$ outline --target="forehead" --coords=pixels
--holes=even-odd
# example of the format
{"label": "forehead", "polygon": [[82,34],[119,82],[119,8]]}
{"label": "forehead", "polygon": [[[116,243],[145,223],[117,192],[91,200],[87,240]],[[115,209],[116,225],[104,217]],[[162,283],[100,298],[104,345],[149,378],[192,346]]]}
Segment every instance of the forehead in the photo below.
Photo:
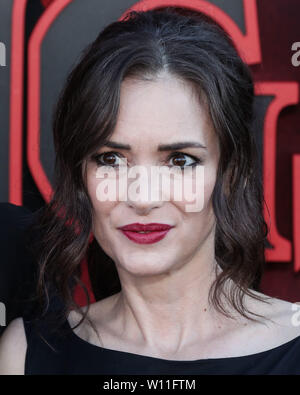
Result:
{"label": "forehead", "polygon": [[133,79],[126,79],[121,83],[120,106],[116,127],[113,134],[113,140],[130,144],[134,146],[139,143],[143,145],[165,143],[176,141],[190,140],[197,141],[205,145],[211,143],[213,131],[212,123],[208,112],[208,108],[203,101],[200,103],[198,95],[192,85],[175,77],[167,75],[163,75],[153,80],[148,81]]}

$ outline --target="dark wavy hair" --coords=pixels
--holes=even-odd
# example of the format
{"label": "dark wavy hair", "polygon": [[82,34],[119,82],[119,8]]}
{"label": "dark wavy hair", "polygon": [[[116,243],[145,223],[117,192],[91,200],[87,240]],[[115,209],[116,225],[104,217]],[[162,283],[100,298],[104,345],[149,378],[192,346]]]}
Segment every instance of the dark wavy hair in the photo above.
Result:
{"label": "dark wavy hair", "polygon": [[[56,157],[52,200],[41,209],[35,229],[40,236],[33,249],[38,265],[38,278],[37,295],[44,312],[48,310],[50,289],[54,290],[64,303],[64,315],[72,309],[80,310],[73,298],[74,289],[78,284],[84,288],[88,307],[90,303],[88,292],[80,280],[80,265],[83,259],[87,259],[96,301],[120,291],[121,286],[115,264],[111,258],[105,254],[95,239],[89,244],[92,227],[93,208],[85,183],[85,163],[113,133],[117,120],[122,80],[126,78],[155,79],[160,72],[164,71],[193,85],[199,94],[199,99],[204,93],[212,121],[220,144],[220,158],[218,166],[216,183],[212,195],[213,208],[216,219],[215,258],[221,270],[209,292],[210,300],[217,310],[230,317],[225,305],[225,299],[243,316],[253,320],[244,303],[245,294],[260,300],[264,299],[251,290],[258,290],[264,264],[264,250],[268,229],[263,217],[263,190],[259,172],[259,157],[252,129],[254,89],[250,70],[240,57],[230,37],[213,21],[201,14],[169,7],[143,12],[130,12],[123,20],[114,22],[103,29],[95,40],[82,53],[77,63],[68,76],[53,113],[53,128]],[[234,285],[229,292],[225,292],[225,285],[230,278]],[[86,317],[88,308],[83,314],[78,326]]]}

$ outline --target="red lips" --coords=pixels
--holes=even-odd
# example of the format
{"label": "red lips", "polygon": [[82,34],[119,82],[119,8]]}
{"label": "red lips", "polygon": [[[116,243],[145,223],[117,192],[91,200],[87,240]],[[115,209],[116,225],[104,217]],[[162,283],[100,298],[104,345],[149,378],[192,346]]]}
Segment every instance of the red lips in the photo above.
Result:
{"label": "red lips", "polygon": [[171,229],[173,226],[165,224],[157,223],[142,224],[138,223],[134,223],[132,224],[126,225],[122,227],[119,227],[118,229],[135,232],[137,232],[144,231],[142,232],[151,231],[165,231]]}

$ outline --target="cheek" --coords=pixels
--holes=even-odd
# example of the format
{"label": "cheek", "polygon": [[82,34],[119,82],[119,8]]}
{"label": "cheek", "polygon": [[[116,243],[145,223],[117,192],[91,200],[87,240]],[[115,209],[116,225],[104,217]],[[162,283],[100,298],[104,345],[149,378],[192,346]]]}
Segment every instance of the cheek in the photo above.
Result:
{"label": "cheek", "polygon": [[94,175],[95,174],[90,174],[87,179],[87,185],[88,193],[92,203],[95,215],[95,222],[99,222],[100,218],[104,218],[108,216],[113,208],[116,204],[116,201],[104,200],[103,196],[100,191],[104,189],[100,187],[104,185],[105,180],[101,180]]}
{"label": "cheek", "polygon": [[89,196],[93,206],[93,229],[92,229],[94,236],[101,247],[110,257],[112,253],[110,232],[111,224],[111,215],[117,202],[109,201],[100,201],[97,196],[97,189],[101,181],[94,176],[90,174],[87,180],[87,187]]}
{"label": "cheek", "polygon": [[213,172],[209,175],[208,170],[204,179],[202,191],[203,195],[203,205],[201,210],[195,210],[189,213],[186,209],[187,205],[189,205],[192,203],[181,202],[176,206],[182,213],[182,220],[181,224],[182,228],[182,237],[181,237],[183,245],[197,246],[201,245],[203,240],[205,240],[212,231],[215,225],[215,217],[212,204],[212,194],[215,184],[215,178]]}
{"label": "cheek", "polygon": [[[201,167],[201,166],[193,170],[193,173],[187,173],[183,178],[183,182],[174,182],[173,185],[173,190],[172,190],[174,201],[182,211],[188,212],[194,212],[195,214],[199,214],[210,206],[211,201],[211,197],[215,184],[216,177],[215,174],[214,169],[210,169],[209,167]],[[177,189],[178,190],[182,190],[181,199],[176,199],[176,193],[173,192]]]}

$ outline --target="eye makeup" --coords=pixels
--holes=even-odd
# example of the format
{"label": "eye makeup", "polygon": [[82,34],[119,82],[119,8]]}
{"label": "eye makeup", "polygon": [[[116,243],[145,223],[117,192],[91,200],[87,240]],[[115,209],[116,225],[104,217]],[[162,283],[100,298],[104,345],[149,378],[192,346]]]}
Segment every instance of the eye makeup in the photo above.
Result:
{"label": "eye makeup", "polygon": [[[113,151],[108,151],[110,152],[105,152],[97,154],[92,155],[91,158],[92,161],[95,162],[98,167],[104,166],[108,166],[114,168],[116,168],[120,166],[113,163],[109,163],[109,158],[113,158],[114,154],[115,155],[120,159],[124,158],[119,152]],[[183,157],[187,157],[192,160],[193,160],[193,162],[187,165],[182,165],[182,166],[174,164],[174,166],[178,167],[183,170],[184,169],[188,167],[192,167],[192,168],[198,165],[203,163],[203,160],[192,155],[182,152],[174,152],[168,156],[167,161],[169,161],[177,157],[177,161],[179,156],[179,161],[188,161]]]}

